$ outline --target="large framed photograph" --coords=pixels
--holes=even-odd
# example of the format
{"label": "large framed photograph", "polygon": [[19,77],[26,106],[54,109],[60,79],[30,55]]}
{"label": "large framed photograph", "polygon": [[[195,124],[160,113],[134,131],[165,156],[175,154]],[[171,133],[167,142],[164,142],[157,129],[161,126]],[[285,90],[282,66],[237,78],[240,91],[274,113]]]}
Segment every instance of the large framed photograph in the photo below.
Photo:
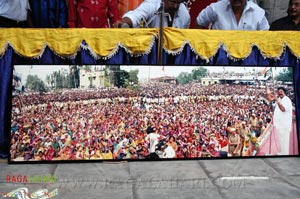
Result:
{"label": "large framed photograph", "polygon": [[15,65],[13,71],[12,94],[10,163],[54,161],[103,161],[138,160],[163,160],[262,157],[299,155],[296,122],[293,71],[293,67],[276,67],[184,66],[88,65]]}

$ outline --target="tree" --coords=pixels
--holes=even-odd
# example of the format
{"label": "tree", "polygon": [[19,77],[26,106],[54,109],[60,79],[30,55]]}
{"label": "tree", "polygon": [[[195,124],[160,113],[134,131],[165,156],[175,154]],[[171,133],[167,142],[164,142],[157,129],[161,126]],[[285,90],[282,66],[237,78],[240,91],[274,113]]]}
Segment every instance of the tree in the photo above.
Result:
{"label": "tree", "polygon": [[202,66],[192,70],[192,73],[184,72],[180,73],[178,77],[177,78],[177,82],[181,84],[186,84],[194,80],[201,80],[201,78],[206,76],[208,71],[207,69]]}
{"label": "tree", "polygon": [[119,74],[118,74],[120,71],[120,65],[106,65],[105,68],[105,76],[107,76],[108,80],[108,85],[110,86],[114,85],[112,86],[117,86],[118,82],[117,83],[119,76],[118,78]]}
{"label": "tree", "polygon": [[128,82],[131,84],[138,84],[139,80],[138,81],[138,76],[139,70],[137,69],[135,70],[131,70],[129,71],[129,75]]}
{"label": "tree", "polygon": [[[67,76],[68,84],[68,88],[77,88],[79,87],[79,83],[80,79],[79,72],[80,71],[79,66],[75,65],[71,65],[70,67],[69,65],[69,71],[70,71],[68,75]],[[89,70],[90,70],[90,66],[84,66]]]}
{"label": "tree", "polygon": [[178,83],[181,84],[186,84],[192,81],[193,79],[192,74],[187,72],[181,72],[177,77],[177,79],[176,77]]}
{"label": "tree", "polygon": [[49,82],[50,80],[51,87],[56,89],[67,88],[71,88],[70,78],[71,78],[69,73],[65,70],[62,71],[58,70],[60,71],[55,71],[48,77],[47,75],[47,82]]}
{"label": "tree", "polygon": [[53,74],[55,81],[55,87],[56,89],[60,89],[63,88],[63,78],[60,72],[61,71],[54,71]]}
{"label": "tree", "polygon": [[119,70],[121,71],[115,71],[114,79],[114,83],[116,87],[120,88],[122,87],[126,87],[126,82],[129,78],[129,74],[128,72],[124,70]]}
{"label": "tree", "polygon": [[51,86],[51,81],[52,83],[51,77],[52,76],[48,75],[47,74],[46,79],[47,84]]}
{"label": "tree", "polygon": [[[108,79],[108,82],[109,86],[115,86],[119,88],[122,87],[126,87],[126,85],[130,76],[128,72],[120,69],[120,65],[106,65],[105,68],[105,77],[109,78]],[[134,73],[133,71],[132,77],[134,80]],[[107,82],[104,84],[107,85]]]}
{"label": "tree", "polygon": [[202,67],[198,67],[198,68],[192,70],[192,76],[193,80],[201,80],[201,78],[206,76],[208,71],[207,69],[201,66]]}
{"label": "tree", "polygon": [[276,80],[284,82],[293,82],[293,69],[292,67],[288,67],[286,70],[286,68],[282,71],[280,72],[278,76],[275,77]]}
{"label": "tree", "polygon": [[45,83],[36,75],[28,75],[26,80],[26,84],[25,84],[27,88],[29,88],[31,90],[42,93],[45,92],[47,92],[47,89]]}

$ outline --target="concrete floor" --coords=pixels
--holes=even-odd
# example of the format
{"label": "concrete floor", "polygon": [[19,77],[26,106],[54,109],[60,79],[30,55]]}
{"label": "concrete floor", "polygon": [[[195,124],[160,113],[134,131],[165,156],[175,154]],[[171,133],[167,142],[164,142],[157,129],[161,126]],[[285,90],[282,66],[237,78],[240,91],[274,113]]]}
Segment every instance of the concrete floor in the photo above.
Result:
{"label": "concrete floor", "polygon": [[[102,198],[155,199],[179,199],[183,198],[188,199],[198,198],[213,199],[226,198],[230,199],[235,198],[294,199],[300,199],[300,157],[287,157],[283,158],[265,158],[243,159],[211,160],[165,161],[118,162],[76,163],[44,164],[8,164],[6,160],[1,160],[0,167],[0,198],[4,198],[5,194],[10,192],[19,188],[28,188],[27,198],[25,193],[24,199],[34,198],[31,194],[37,191],[41,191],[43,196],[51,197],[45,193],[48,192],[57,191],[52,198],[56,199],[87,199]],[[46,182],[42,180],[28,183],[28,179],[37,176],[47,176],[48,174],[57,178],[50,182]],[[23,198],[19,195],[19,199]]]}

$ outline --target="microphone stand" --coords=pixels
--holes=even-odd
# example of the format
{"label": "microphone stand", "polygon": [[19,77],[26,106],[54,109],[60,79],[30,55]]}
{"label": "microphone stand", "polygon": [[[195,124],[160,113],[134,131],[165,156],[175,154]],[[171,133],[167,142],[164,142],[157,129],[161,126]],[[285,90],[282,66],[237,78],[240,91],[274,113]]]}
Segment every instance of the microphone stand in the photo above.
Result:
{"label": "microphone stand", "polygon": [[162,61],[163,47],[163,24],[164,24],[163,22],[165,14],[164,13],[164,2],[161,2],[161,5],[159,11],[160,9],[159,15],[160,19],[159,34],[158,52],[157,59],[157,63],[158,65],[162,65]]}
{"label": "microphone stand", "polygon": [[145,25],[146,28],[148,28],[150,23],[152,22],[157,15],[159,15],[160,20],[159,29],[159,34],[158,39],[159,37],[158,46],[157,59],[157,63],[158,65],[162,65],[163,61],[162,55],[163,53],[163,43],[164,23],[164,18],[166,15],[169,19],[170,22],[172,20],[170,14],[164,12],[164,2],[161,2],[161,5],[157,11],[158,12],[155,12],[153,16],[149,19]]}

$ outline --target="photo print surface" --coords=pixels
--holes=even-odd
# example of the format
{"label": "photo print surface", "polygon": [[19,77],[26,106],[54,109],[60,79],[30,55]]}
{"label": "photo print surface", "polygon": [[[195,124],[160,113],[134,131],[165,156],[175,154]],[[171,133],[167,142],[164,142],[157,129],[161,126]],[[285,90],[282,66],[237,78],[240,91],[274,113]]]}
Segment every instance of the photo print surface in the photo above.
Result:
{"label": "photo print surface", "polygon": [[263,157],[293,155],[299,155],[298,150],[293,75],[293,67],[244,67],[212,66],[208,67],[200,66],[150,66],[88,65],[15,65],[13,72],[12,91],[11,136],[10,161],[15,162],[46,161],[144,160],[185,159],[248,157]]}

